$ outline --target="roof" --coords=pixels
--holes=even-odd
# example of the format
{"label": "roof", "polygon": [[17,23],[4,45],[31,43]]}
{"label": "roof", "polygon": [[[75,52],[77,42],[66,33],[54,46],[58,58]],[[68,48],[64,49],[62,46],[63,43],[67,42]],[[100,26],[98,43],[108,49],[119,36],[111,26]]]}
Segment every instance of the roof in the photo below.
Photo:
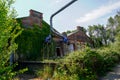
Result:
{"label": "roof", "polygon": [[56,35],[62,38],[63,38],[63,35],[56,30],[55,28],[51,27],[51,31]]}
{"label": "roof", "polygon": [[73,32],[66,35],[69,36],[78,32],[78,30],[76,30]]}
{"label": "roof", "polygon": [[31,9],[30,11],[37,12],[35,13],[44,14],[35,10]]}
{"label": "roof", "polygon": [[[63,38],[64,36],[55,29],[56,28],[51,27],[51,31],[54,35],[58,37]],[[50,28],[50,25],[43,20],[42,21],[42,26],[49,26]],[[42,14],[42,13],[31,9],[30,12],[31,15],[31,12],[36,12],[34,13]],[[17,18],[17,20],[25,19],[31,17],[29,16],[25,17]]]}
{"label": "roof", "polygon": [[69,34],[68,35],[68,39],[71,40],[76,40],[80,42],[91,42],[91,40],[87,35],[86,33],[80,30],[76,30],[76,31]]}

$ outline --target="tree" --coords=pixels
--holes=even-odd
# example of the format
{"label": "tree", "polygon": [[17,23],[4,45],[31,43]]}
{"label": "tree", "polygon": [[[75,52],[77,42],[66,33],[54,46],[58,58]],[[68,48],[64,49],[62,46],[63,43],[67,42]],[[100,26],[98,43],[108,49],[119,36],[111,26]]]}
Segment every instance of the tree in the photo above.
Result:
{"label": "tree", "polygon": [[111,17],[108,19],[107,30],[107,34],[109,41],[114,42],[115,31],[116,25],[115,26],[116,22],[115,24],[115,19]]}
{"label": "tree", "polygon": [[114,17],[110,17],[108,20],[107,29],[106,27],[108,41],[110,42],[114,42],[115,41],[115,37],[120,31],[120,12],[118,12]]}
{"label": "tree", "polygon": [[114,16],[116,25],[115,33],[116,35],[120,33],[120,12],[118,12],[116,16],[115,14],[115,18]]}
{"label": "tree", "polygon": [[65,32],[68,34],[72,33],[72,31],[68,30]]}
{"label": "tree", "polygon": [[20,28],[15,19],[15,10],[11,8],[11,5],[15,2],[12,0],[0,0],[0,80],[11,80],[11,79],[15,74],[16,73],[12,71],[13,66],[12,65],[10,66],[9,62],[10,56],[13,51],[14,53],[17,47],[16,43],[14,41],[15,39],[21,32]]}
{"label": "tree", "polygon": [[89,26],[88,31],[88,33],[90,37],[93,41],[94,43],[94,47],[100,47],[107,44],[106,39],[106,31],[103,25],[98,24],[98,25]]}
{"label": "tree", "polygon": [[118,51],[119,54],[120,48],[119,49],[120,41],[120,12],[119,12],[113,17],[115,18],[113,18],[115,22],[115,26],[114,33],[115,33],[114,38],[115,42],[113,43],[111,47],[114,48],[116,48],[114,49]]}

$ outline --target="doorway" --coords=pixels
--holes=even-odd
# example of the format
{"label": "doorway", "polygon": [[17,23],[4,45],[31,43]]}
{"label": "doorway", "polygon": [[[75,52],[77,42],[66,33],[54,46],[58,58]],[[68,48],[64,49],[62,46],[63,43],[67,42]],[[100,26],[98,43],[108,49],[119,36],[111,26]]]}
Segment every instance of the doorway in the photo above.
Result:
{"label": "doorway", "polygon": [[57,56],[60,57],[61,56],[61,52],[60,47],[57,47],[56,50]]}

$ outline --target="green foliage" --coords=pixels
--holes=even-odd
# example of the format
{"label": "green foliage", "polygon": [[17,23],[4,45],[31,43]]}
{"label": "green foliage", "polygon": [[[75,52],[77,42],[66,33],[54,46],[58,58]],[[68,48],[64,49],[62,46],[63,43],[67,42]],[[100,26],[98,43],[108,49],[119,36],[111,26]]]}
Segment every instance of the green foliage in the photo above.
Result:
{"label": "green foliage", "polygon": [[107,29],[106,34],[107,32],[107,37],[110,43],[111,42],[115,42],[116,35],[118,35],[120,31],[120,12],[118,12],[114,17],[110,17],[108,20]]}
{"label": "green foliage", "polygon": [[15,18],[15,13],[14,9],[11,8],[11,6],[14,1],[12,0],[0,0],[0,80],[12,80],[12,78],[15,74],[16,75],[17,72],[13,72],[14,65],[11,65],[10,67],[9,61],[11,53],[13,52],[15,53],[16,48],[17,50],[17,45],[14,40],[15,40],[15,39],[21,32],[22,31],[17,22],[14,18]]}
{"label": "green foliage", "polygon": [[[67,30],[66,33],[67,34],[73,33],[77,31],[78,30]],[[82,31],[85,33],[88,31],[83,27]]]}
{"label": "green foliage", "polygon": [[120,46],[119,48],[120,44],[120,33],[117,33],[117,35],[115,39],[116,40],[114,44],[113,42],[111,45],[111,49],[112,48],[120,54]]}
{"label": "green foliage", "polygon": [[[100,75],[102,72],[103,66],[102,68],[103,64],[103,57],[94,50],[90,50],[88,51],[87,51],[85,56],[84,57],[84,63],[87,69],[93,72],[98,75]],[[101,66],[101,67],[100,68],[100,66]]]}
{"label": "green foliage", "polygon": [[[24,28],[22,29],[24,29],[21,35],[20,34],[16,40],[16,43],[18,43],[18,47],[17,51],[19,55],[20,59],[21,57],[21,60],[25,60],[23,59],[28,60],[38,60],[36,59],[42,60],[43,52],[42,52],[44,47],[46,47],[44,41],[46,37],[46,35],[47,37],[50,31],[49,26],[46,22],[42,21],[42,28],[38,27],[40,26],[34,25],[33,28],[26,28],[28,29]],[[20,22],[20,20],[17,21]],[[20,57],[22,55],[24,56]]]}
{"label": "green foliage", "polygon": [[95,48],[97,48],[102,47],[102,46],[107,44],[107,40],[106,31],[103,25],[98,24],[98,25],[89,26],[88,31],[90,37],[93,41],[94,44],[93,44]]}
{"label": "green foliage", "polygon": [[39,78],[39,75],[42,79],[47,80],[47,79],[52,77],[53,73],[53,69],[52,68],[48,66],[44,66],[44,69],[40,69],[36,71],[36,74]]}
{"label": "green foliage", "polygon": [[[88,48],[84,49],[86,50],[80,51],[76,51],[70,54],[62,59],[59,60],[59,64],[56,64],[56,66],[53,70],[52,68],[53,73],[52,74],[49,78],[51,78],[53,80],[64,80],[62,79],[67,80],[98,80],[98,77],[104,75],[107,71],[111,70],[116,63],[119,63],[120,59],[120,53],[118,53],[119,51],[113,49],[115,48],[107,47],[103,47],[101,48],[100,48],[96,50],[95,50]],[[38,76],[44,75],[42,74],[45,72],[41,72],[41,75]],[[51,74],[50,72],[49,76]]]}
{"label": "green foliage", "polygon": [[73,31],[68,30],[67,32],[66,30],[66,34],[69,34],[75,32],[77,30],[71,30]]}

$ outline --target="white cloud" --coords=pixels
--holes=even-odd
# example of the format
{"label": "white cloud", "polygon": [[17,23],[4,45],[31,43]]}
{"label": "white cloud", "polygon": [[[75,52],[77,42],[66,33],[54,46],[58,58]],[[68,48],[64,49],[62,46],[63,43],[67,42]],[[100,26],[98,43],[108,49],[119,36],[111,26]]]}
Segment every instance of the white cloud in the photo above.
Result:
{"label": "white cloud", "polygon": [[63,1],[64,0],[56,0],[55,3],[59,3]]}
{"label": "white cloud", "polygon": [[51,6],[55,6],[63,2],[65,0],[53,0]]}
{"label": "white cloud", "polygon": [[81,17],[75,21],[78,23],[84,23],[89,21],[94,20],[103,16],[107,14],[112,12],[114,10],[120,8],[120,1],[118,1],[118,2],[104,6],[99,7],[99,8],[92,11],[86,14],[82,17]]}

